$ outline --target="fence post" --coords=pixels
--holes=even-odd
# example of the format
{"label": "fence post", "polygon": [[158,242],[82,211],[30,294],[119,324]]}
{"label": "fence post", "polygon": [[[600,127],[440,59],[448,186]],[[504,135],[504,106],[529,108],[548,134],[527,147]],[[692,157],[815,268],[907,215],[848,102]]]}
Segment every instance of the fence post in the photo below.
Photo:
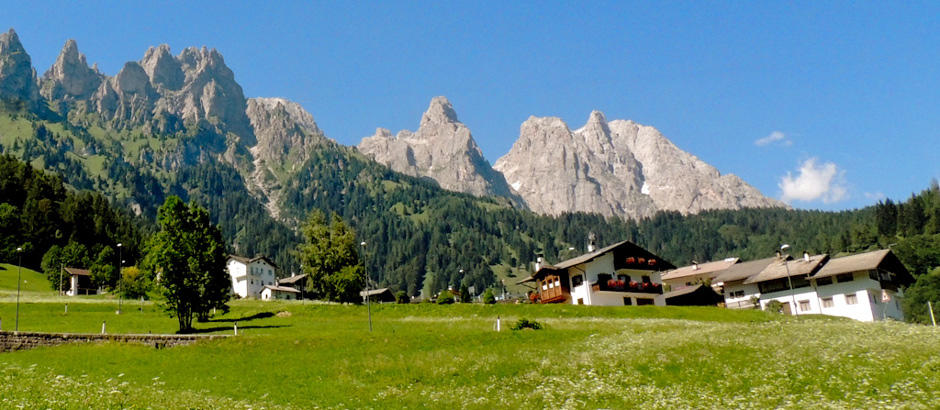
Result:
{"label": "fence post", "polygon": [[928,310],[929,310],[933,326],[936,327],[936,322],[934,314],[932,307],[932,305],[930,301],[928,301]]}
{"label": "fence post", "polygon": [[236,336],[238,335],[238,331],[237,322],[234,322],[233,326],[234,328],[234,336]]}
{"label": "fence post", "polygon": [[102,323],[101,334],[105,334],[106,332],[106,321],[103,321]]}
{"label": "fence post", "polygon": [[496,331],[499,332],[501,331],[501,321],[500,316],[497,316],[496,327]]}

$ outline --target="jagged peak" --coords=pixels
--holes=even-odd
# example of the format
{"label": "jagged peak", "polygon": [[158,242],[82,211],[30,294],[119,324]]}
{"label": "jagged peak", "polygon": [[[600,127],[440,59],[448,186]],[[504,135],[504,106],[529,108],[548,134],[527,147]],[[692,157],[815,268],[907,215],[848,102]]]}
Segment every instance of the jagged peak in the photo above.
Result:
{"label": "jagged peak", "polygon": [[19,51],[25,51],[22,45],[16,32],[13,28],[10,28],[8,32],[0,34],[0,54]]}
{"label": "jagged peak", "polygon": [[256,97],[248,99],[248,104],[251,105],[255,104],[259,105],[267,111],[283,113],[293,121],[310,131],[319,132],[319,129],[315,121],[313,116],[298,103],[289,100],[284,98],[274,97]]}
{"label": "jagged peak", "polygon": [[427,110],[422,117],[421,124],[423,125],[429,122],[442,123],[442,122],[455,123],[459,122],[457,115],[452,105],[446,97],[442,96],[437,96],[432,99]]}
{"label": "jagged peak", "polygon": [[143,94],[149,92],[149,77],[143,67],[138,62],[132,61],[128,61],[114,78],[117,85],[118,90],[124,93],[138,93]]}

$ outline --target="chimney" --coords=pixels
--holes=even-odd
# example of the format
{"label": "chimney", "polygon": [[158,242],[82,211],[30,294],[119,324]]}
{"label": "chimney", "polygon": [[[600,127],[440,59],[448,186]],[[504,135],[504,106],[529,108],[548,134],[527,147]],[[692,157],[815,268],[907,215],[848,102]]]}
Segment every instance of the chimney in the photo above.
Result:
{"label": "chimney", "polygon": [[692,263],[692,270],[699,270],[698,262],[693,260]]}
{"label": "chimney", "polygon": [[804,251],[803,254],[803,258],[805,262],[809,262],[810,260],[810,256],[808,252],[806,251]]}
{"label": "chimney", "polygon": [[782,254],[779,250],[777,251],[776,252],[776,257],[777,259],[781,259],[782,258]]}
{"label": "chimney", "polygon": [[537,257],[535,264],[535,272],[538,272],[540,269],[544,261],[543,256],[542,254],[538,254]]}
{"label": "chimney", "polygon": [[587,250],[588,253],[594,252],[596,249],[596,235],[592,232],[591,232],[588,237],[588,241]]}

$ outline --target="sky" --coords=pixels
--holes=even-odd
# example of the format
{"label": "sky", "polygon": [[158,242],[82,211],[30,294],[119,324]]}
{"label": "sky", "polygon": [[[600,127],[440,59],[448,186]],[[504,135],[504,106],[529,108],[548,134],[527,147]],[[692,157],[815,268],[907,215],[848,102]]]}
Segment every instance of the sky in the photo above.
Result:
{"label": "sky", "polygon": [[670,2],[442,1],[255,2],[14,2],[0,1],[0,29],[15,28],[40,75],[50,67],[67,39],[76,39],[80,51],[106,74],[115,75],[126,61],[139,61],[148,47],[166,43],[175,55],[188,45],[219,49],[248,97],[281,97],[300,103],[330,138],[352,146],[379,128],[415,130],[432,97],[447,96],[491,163],[509,151],[528,116],[560,116],[573,130],[582,126],[593,109],[603,111],[608,119],[628,119],[657,128],[675,144],[726,173],[734,173],[767,195],[804,209],[842,210],[867,206],[885,198],[902,201],[940,177],[940,25],[940,2]]}

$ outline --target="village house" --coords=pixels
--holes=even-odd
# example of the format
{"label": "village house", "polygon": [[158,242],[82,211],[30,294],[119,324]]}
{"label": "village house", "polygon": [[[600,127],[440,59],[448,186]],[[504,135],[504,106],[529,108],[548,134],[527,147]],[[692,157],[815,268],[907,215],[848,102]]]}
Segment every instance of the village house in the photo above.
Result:
{"label": "village house", "polygon": [[298,275],[294,273],[290,277],[282,278],[277,280],[277,285],[284,287],[289,287],[299,291],[299,298],[305,298],[304,291],[307,285],[307,274],[302,274]]}
{"label": "village house", "polygon": [[[790,259],[788,255],[772,261],[766,268],[756,275],[748,278],[742,283],[746,285],[756,284],[759,291],[760,305],[763,310],[772,299],[782,303],[784,313],[789,314],[804,312],[809,312],[811,299],[815,298],[815,291],[810,282],[809,277],[821,268],[829,258],[828,254],[812,255],[804,253],[803,257],[798,259]],[[754,294],[745,294],[747,298]]]}
{"label": "village house", "polygon": [[739,258],[732,257],[720,261],[716,261],[699,264],[695,262],[691,265],[677,268],[669,271],[662,275],[662,282],[673,290],[688,286],[694,286],[701,283],[705,283],[709,285],[717,275],[720,272],[739,262]]}
{"label": "village house", "polygon": [[396,299],[390,288],[381,288],[379,289],[374,289],[366,291],[367,290],[360,291],[360,295],[362,298],[364,304],[367,300],[373,303],[392,303],[396,302]]}
{"label": "village house", "polygon": [[517,283],[535,283],[534,299],[540,303],[562,303],[611,306],[624,305],[665,305],[662,286],[661,272],[676,267],[660,257],[628,241],[625,241],[597,250],[590,244],[586,254],[551,265],[545,263],[540,257],[536,264],[534,274]]}
{"label": "village house", "polygon": [[292,287],[274,285],[264,285],[260,295],[260,300],[299,300],[301,291]]}
{"label": "village house", "polygon": [[757,308],[758,306],[754,304],[754,300],[760,298],[760,291],[758,285],[753,283],[743,283],[749,278],[757,275],[777,259],[773,257],[758,260],[736,263],[721,271],[717,272],[718,275],[713,279],[712,284],[714,287],[719,288],[724,297],[725,307],[730,308]]}
{"label": "village house", "polygon": [[276,265],[270,260],[263,256],[252,258],[230,255],[226,265],[232,282],[232,293],[242,298],[260,298],[265,285],[275,286],[276,282],[275,275]]}
{"label": "village house", "polygon": [[97,288],[93,286],[89,270],[68,267],[63,269],[69,276],[69,290],[65,293],[69,296],[84,295],[92,295],[97,294]]}
{"label": "village house", "polygon": [[823,267],[810,277],[810,283],[816,291],[814,297],[797,299],[801,307],[808,304],[808,310],[801,309],[800,313],[814,313],[846,317],[862,321],[873,321],[891,319],[902,321],[905,317],[899,300],[904,297],[901,287],[913,284],[914,279],[892,251],[888,250],[879,250],[854,255],[830,259]]}

